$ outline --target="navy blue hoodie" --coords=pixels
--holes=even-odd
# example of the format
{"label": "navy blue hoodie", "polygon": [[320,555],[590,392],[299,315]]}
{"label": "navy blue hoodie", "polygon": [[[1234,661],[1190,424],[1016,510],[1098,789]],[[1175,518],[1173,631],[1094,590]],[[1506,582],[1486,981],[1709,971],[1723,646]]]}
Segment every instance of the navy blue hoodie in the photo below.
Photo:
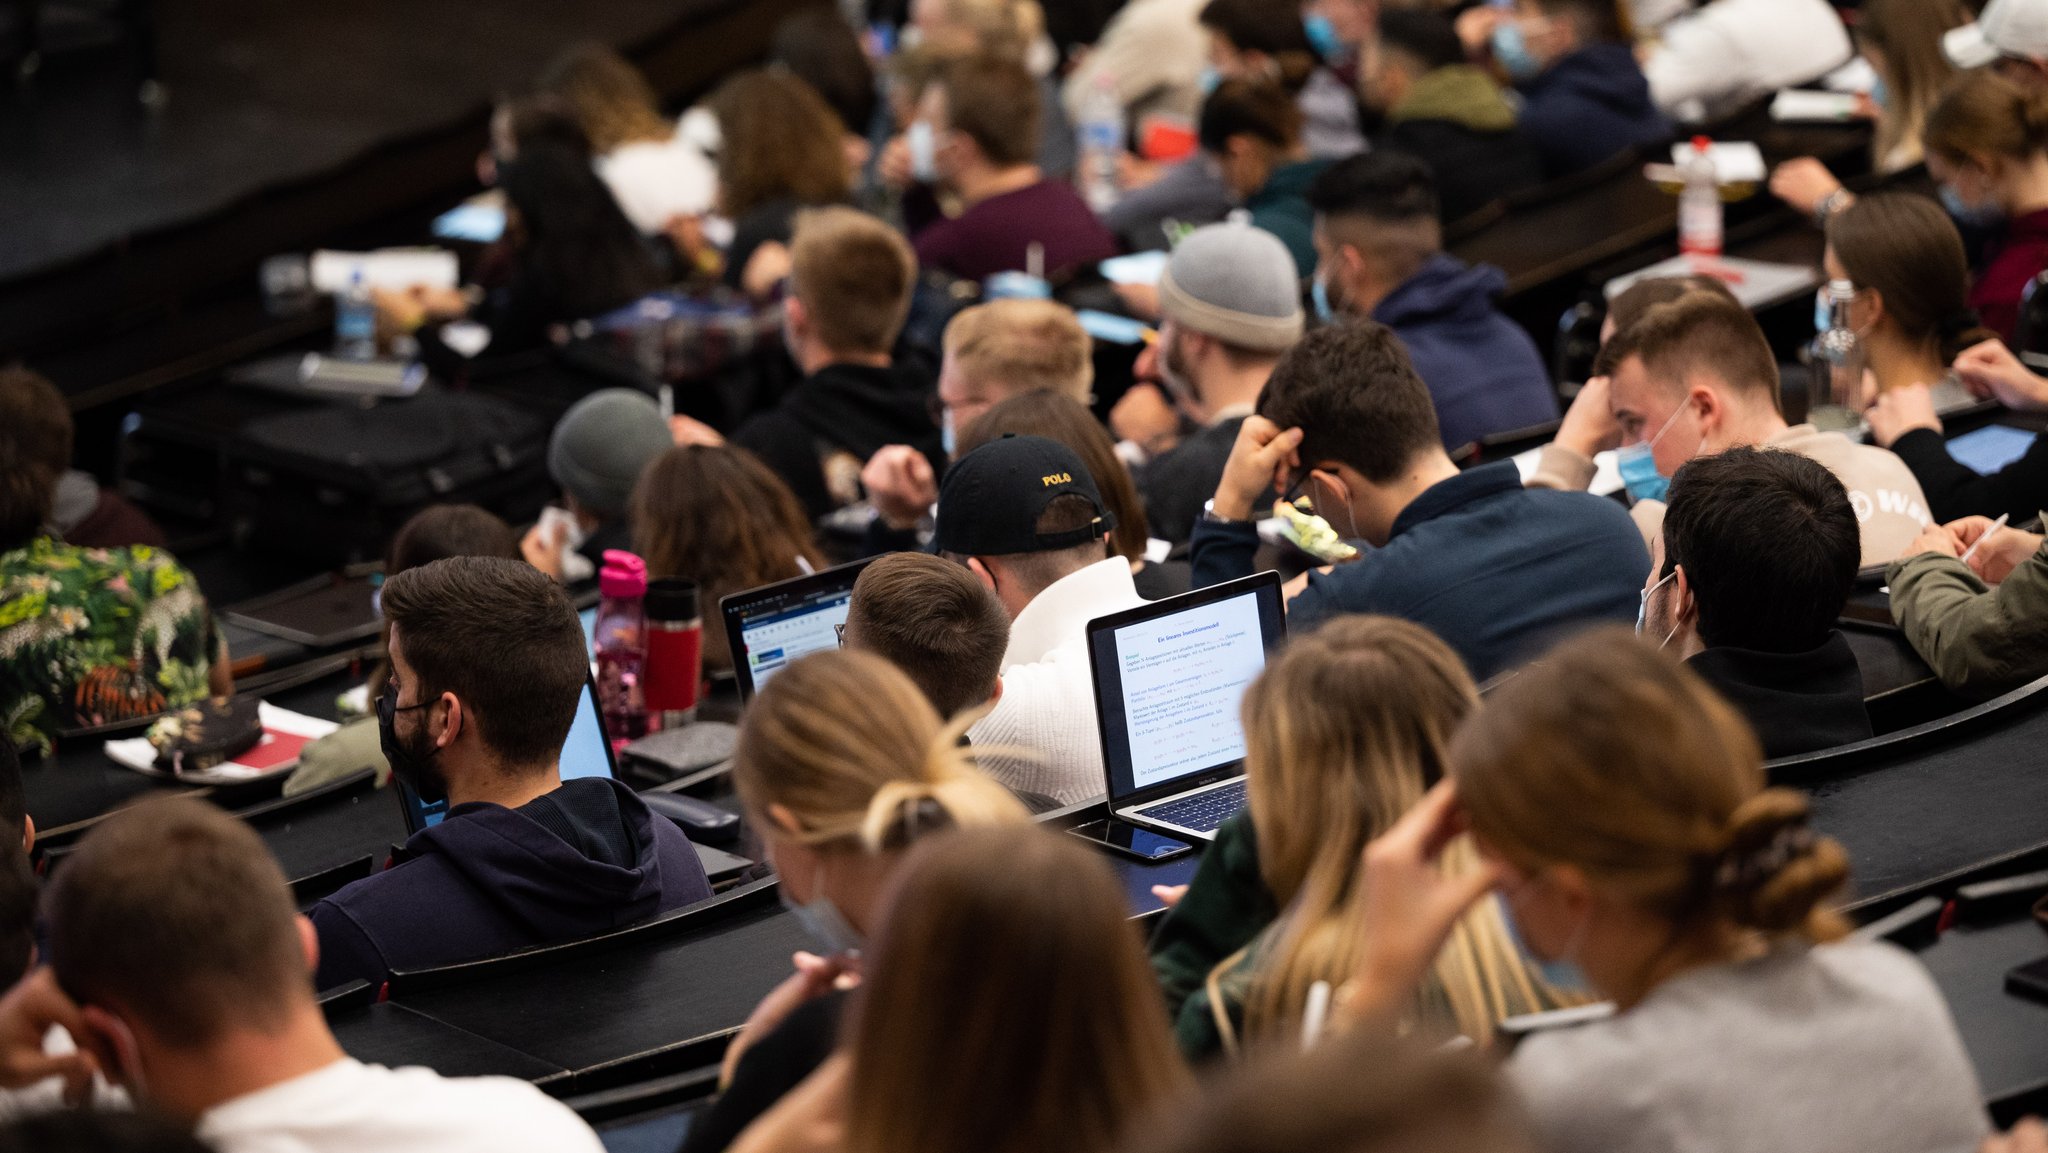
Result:
{"label": "navy blue hoodie", "polygon": [[574,779],[515,811],[489,802],[455,806],[443,821],[411,837],[387,870],[346,887],[315,905],[310,915],[319,937],[318,988],[328,989],[359,979],[380,985],[396,969],[413,969],[499,955],[525,947],[580,939],[631,924],[711,897],[711,889],[695,849],[675,823],[654,814],[627,786],[607,778]]}
{"label": "navy blue hoodie", "polygon": [[1521,132],[1535,146],[1547,177],[1557,178],[1597,166],[1623,150],[1671,140],[1674,125],[1654,105],[1647,82],[1629,46],[1605,43],[1586,46],[1559,60],[1534,79],[1518,86],[1524,100],[1519,122]]}
{"label": "navy blue hoodie", "polygon": [[1507,285],[1505,273],[1489,265],[1471,266],[1440,252],[1378,304],[1371,317],[1392,329],[1407,348],[1415,368],[1432,395],[1444,444],[1453,449],[1489,434],[1519,430],[1558,418],[1558,405],[1545,366],[1533,338],[1494,307]]}

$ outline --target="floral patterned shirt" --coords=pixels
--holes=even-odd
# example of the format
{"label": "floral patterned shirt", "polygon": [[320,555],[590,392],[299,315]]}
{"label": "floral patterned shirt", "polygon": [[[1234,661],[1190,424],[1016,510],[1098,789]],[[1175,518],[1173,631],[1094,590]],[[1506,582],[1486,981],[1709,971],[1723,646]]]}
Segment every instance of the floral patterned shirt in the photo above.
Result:
{"label": "floral patterned shirt", "polygon": [[208,697],[211,662],[226,658],[211,615],[193,577],[167,552],[147,546],[107,549],[81,548],[40,536],[19,548],[0,554],[0,733],[22,748],[49,751],[58,732],[151,715]]}

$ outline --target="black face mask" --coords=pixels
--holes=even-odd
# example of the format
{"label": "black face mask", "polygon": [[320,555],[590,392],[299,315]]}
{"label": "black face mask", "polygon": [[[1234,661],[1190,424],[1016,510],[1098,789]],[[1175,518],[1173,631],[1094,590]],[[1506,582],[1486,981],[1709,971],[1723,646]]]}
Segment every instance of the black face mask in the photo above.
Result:
{"label": "black face mask", "polygon": [[[398,706],[396,688],[388,684],[377,700],[376,707],[381,749],[396,778],[414,791],[424,803],[431,804],[446,800],[447,794],[446,782],[432,764],[439,748],[430,748],[422,753],[400,739],[395,730],[395,714],[431,707],[431,701],[409,706]],[[416,737],[425,735],[425,725],[416,730]]]}

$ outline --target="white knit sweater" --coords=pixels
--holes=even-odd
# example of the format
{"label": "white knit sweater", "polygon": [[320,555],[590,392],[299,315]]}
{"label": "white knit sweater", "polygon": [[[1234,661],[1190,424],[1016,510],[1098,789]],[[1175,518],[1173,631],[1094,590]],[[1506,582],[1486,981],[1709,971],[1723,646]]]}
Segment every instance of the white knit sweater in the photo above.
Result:
{"label": "white knit sweater", "polygon": [[[1002,692],[996,707],[969,731],[976,750],[988,750],[981,764],[1012,789],[1048,795],[1065,805],[1104,795],[1106,788],[1094,697],[1085,643],[1086,625],[1093,619],[1147,603],[1136,592],[1127,561],[1114,556],[1065,577],[1040,592],[1014,620],[1002,674]],[[997,750],[1018,750],[1017,755],[1003,755]]]}

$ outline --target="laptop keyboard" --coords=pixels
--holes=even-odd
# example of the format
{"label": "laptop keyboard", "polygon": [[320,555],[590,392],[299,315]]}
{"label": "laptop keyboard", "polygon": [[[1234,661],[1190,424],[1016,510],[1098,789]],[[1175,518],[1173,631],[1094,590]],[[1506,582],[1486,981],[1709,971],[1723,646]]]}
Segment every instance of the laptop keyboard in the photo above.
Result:
{"label": "laptop keyboard", "polygon": [[1242,811],[1246,803],[1245,780],[1241,778],[1217,788],[1153,806],[1141,807],[1137,812],[1151,819],[1197,832],[1212,832],[1224,822]]}

